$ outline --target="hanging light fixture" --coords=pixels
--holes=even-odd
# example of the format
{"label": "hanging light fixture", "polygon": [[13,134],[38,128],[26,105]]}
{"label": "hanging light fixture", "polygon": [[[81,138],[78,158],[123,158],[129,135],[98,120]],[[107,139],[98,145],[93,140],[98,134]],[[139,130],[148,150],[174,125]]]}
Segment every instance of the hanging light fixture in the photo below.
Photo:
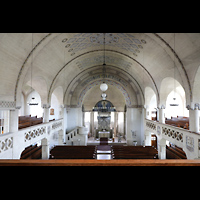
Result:
{"label": "hanging light fixture", "polygon": [[105,101],[107,96],[106,93],[102,93],[101,98],[102,96],[103,101],[104,99]]}
{"label": "hanging light fixture", "polygon": [[[103,67],[103,74],[105,78],[105,76],[106,69],[105,66],[106,66],[105,59],[105,32],[104,35],[104,54]],[[100,85],[100,89],[104,92],[108,89],[108,85],[103,81],[104,82]]]}
{"label": "hanging light fixture", "polygon": [[175,32],[174,35],[174,92],[173,103],[170,104],[170,106],[179,106],[178,102],[177,101],[175,96],[176,94],[176,89],[175,76]]}
{"label": "hanging light fixture", "polygon": [[38,101],[37,103],[34,97],[32,97],[29,103],[27,103],[29,106],[38,105]]}

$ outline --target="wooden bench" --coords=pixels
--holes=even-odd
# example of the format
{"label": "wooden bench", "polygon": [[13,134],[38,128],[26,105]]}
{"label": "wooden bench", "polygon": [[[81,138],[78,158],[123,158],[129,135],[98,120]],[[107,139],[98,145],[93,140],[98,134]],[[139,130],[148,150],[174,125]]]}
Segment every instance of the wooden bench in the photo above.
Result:
{"label": "wooden bench", "polygon": [[40,145],[41,146],[34,145],[32,146],[27,147],[22,153],[21,156],[20,160],[21,159],[41,159],[42,155],[42,148],[41,150],[42,146]]}
{"label": "wooden bench", "polygon": [[113,146],[114,156],[115,159],[154,159],[158,157],[158,151],[154,148],[150,146],[144,146],[146,147],[140,146]]}
{"label": "wooden bench", "polygon": [[175,117],[171,117],[171,119],[169,119],[165,118],[165,123],[173,126],[180,127],[186,129],[190,130],[189,129],[189,118],[187,117],[181,116],[177,116],[177,118]]}
{"label": "wooden bench", "polygon": [[37,118],[37,115],[32,117],[30,116],[32,115],[27,115],[25,116],[19,116],[18,130],[19,129],[26,128],[31,126],[43,123],[43,118],[41,117],[42,118]]}
{"label": "wooden bench", "polygon": [[175,146],[171,146],[170,148],[170,146],[166,146],[166,155],[167,159],[187,159],[185,152],[179,148]]}
{"label": "wooden bench", "polygon": [[93,159],[94,157],[95,150],[95,146],[91,146],[93,145],[89,146],[55,146],[50,152],[50,158],[53,159]]}

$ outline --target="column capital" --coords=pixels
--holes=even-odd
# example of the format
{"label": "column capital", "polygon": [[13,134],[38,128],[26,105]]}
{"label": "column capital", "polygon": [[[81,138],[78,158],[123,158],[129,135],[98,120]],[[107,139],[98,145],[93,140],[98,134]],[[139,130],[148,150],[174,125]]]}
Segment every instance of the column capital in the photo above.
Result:
{"label": "column capital", "polygon": [[52,106],[49,104],[43,104],[42,106],[43,110],[44,108],[47,109],[48,109]]}
{"label": "column capital", "polygon": [[163,109],[167,108],[163,105],[156,107],[159,109]]}
{"label": "column capital", "polygon": [[188,105],[185,107],[189,110],[200,110],[200,104],[198,103],[191,103],[191,105]]}

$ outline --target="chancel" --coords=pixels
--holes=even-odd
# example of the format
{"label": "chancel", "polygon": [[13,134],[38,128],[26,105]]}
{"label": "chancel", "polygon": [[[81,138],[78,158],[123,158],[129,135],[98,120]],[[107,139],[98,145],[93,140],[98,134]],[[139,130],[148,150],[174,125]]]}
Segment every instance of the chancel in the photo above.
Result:
{"label": "chancel", "polygon": [[[155,164],[160,162],[173,163],[193,163],[200,164],[200,121],[199,117],[200,103],[200,33],[195,33],[0,33],[0,152],[0,165],[6,164],[29,163],[38,163],[70,165],[84,163],[98,165],[120,164],[147,163]],[[96,162],[99,158],[102,162]]]}

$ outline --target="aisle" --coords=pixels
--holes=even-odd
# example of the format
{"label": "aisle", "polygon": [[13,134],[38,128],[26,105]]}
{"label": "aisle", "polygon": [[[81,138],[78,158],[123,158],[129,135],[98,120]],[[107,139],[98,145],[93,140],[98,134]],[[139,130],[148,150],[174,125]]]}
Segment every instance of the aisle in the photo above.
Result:
{"label": "aisle", "polygon": [[[122,144],[122,145],[126,144],[126,140],[123,138],[121,138],[121,142],[118,142],[118,137],[115,137],[115,139],[113,143],[111,139],[108,141],[108,144],[115,144],[113,145],[117,144],[119,145]],[[96,141],[94,138],[95,137],[90,137],[89,139],[88,137],[87,145],[97,145],[101,142],[97,139]]]}

